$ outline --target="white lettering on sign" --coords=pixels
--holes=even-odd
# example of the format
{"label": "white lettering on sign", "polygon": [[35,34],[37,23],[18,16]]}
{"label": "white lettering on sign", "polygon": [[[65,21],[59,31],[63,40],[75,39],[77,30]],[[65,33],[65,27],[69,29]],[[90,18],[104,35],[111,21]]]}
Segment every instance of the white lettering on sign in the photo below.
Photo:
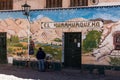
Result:
{"label": "white lettering on sign", "polygon": [[104,24],[100,21],[82,21],[78,22],[43,22],[42,21],[41,26],[43,29],[48,28],[59,28],[57,27],[65,28],[78,27],[102,27],[103,25]]}

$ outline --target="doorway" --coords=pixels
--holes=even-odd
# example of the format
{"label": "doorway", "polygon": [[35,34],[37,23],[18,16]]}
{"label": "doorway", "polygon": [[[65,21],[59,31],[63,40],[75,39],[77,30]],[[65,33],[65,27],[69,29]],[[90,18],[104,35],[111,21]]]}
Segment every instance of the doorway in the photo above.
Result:
{"label": "doorway", "polygon": [[64,53],[63,51],[64,55],[64,66],[68,68],[81,68],[81,35],[82,37],[81,32],[65,32],[63,37],[63,41],[64,51],[63,49]]}
{"label": "doorway", "polygon": [[7,43],[6,38],[7,37],[6,34],[8,33],[4,32],[0,32],[0,63],[7,63],[7,50],[6,41]]}

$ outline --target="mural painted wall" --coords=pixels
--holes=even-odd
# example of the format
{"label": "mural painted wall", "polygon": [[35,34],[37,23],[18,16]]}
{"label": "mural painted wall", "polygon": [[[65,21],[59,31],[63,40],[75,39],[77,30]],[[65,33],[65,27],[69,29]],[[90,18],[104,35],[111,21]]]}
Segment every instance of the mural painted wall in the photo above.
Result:
{"label": "mural painted wall", "polygon": [[[0,32],[7,32],[8,44],[8,56],[10,53],[19,55],[23,57],[25,56],[24,53],[27,53],[27,48],[26,43],[27,45],[27,40],[28,26],[32,27],[31,28],[30,32],[31,38],[35,43],[36,47],[35,51],[39,46],[47,46],[43,48],[46,50],[47,54],[48,53],[55,57],[57,58],[55,59],[61,59],[62,49],[62,33],[65,32],[82,32],[82,63],[85,64],[90,64],[115,65],[120,65],[120,59],[118,55],[120,55],[119,53],[120,49],[120,22],[120,7],[118,6],[109,6],[105,7],[88,7],[78,8],[58,9],[50,9],[38,10],[34,10],[30,12],[30,24],[28,21],[21,11],[18,11],[0,12]],[[94,22],[90,28],[86,25],[90,25],[94,21],[100,21],[100,27],[99,24],[95,26],[94,27]],[[61,25],[59,25],[55,26],[56,23]],[[15,44],[13,46],[12,42],[13,43]],[[90,23],[86,23],[86,22],[90,22]],[[44,27],[47,26],[49,27]]]}

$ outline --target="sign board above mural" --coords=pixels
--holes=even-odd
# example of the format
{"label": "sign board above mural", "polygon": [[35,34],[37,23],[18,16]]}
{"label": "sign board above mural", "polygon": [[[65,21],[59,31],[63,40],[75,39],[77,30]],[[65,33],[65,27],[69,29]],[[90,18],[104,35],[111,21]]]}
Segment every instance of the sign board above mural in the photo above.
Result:
{"label": "sign board above mural", "polygon": [[102,27],[103,25],[102,21],[72,21],[68,22],[41,22],[41,27],[42,29],[55,28],[68,28],[77,27],[75,28],[82,27]]}

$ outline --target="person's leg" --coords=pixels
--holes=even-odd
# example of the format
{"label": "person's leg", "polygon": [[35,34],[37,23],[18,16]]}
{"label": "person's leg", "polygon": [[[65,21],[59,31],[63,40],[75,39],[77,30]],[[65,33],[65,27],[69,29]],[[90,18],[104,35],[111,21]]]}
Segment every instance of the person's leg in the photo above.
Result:
{"label": "person's leg", "polygon": [[38,60],[38,70],[41,71],[42,70],[41,67],[41,60]]}
{"label": "person's leg", "polygon": [[41,70],[44,71],[45,71],[45,66],[44,59],[42,59],[41,62]]}

